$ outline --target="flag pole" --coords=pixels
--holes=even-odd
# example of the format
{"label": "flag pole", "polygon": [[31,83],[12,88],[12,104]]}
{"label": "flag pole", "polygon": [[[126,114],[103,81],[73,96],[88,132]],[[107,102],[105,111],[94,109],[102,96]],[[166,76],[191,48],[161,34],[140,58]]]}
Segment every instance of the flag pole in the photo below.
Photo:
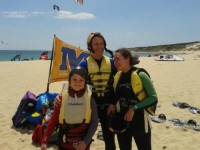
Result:
{"label": "flag pole", "polygon": [[52,66],[53,57],[54,55],[52,54],[54,54],[55,40],[56,35],[54,35],[54,37],[52,49],[51,59],[50,64],[49,73],[47,86],[46,93],[50,92],[49,91],[50,79],[50,78]]}

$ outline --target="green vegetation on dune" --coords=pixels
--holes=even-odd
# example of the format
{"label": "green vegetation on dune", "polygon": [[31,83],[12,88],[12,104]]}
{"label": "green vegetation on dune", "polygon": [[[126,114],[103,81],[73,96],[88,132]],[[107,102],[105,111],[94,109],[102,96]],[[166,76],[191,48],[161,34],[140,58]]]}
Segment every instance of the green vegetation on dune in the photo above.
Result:
{"label": "green vegetation on dune", "polygon": [[174,51],[200,51],[200,42],[198,41],[194,41],[196,42],[181,43],[173,44],[164,45],[150,46],[144,47],[140,47],[128,48],[132,51],[143,52],[147,51],[145,52],[156,52],[163,51],[161,52]]}

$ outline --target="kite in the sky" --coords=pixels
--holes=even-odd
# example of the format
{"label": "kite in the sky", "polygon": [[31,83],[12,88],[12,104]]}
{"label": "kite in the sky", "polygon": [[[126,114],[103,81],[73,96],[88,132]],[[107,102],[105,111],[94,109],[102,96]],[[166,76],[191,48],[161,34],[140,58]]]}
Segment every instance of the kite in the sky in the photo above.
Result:
{"label": "kite in the sky", "polygon": [[1,41],[2,45],[8,45],[8,43],[6,43],[3,41]]}
{"label": "kite in the sky", "polygon": [[74,0],[77,4],[79,2],[82,6],[83,4],[83,0]]}
{"label": "kite in the sky", "polygon": [[53,9],[56,10],[57,8],[58,12],[60,10],[59,6],[55,5],[53,5]]}

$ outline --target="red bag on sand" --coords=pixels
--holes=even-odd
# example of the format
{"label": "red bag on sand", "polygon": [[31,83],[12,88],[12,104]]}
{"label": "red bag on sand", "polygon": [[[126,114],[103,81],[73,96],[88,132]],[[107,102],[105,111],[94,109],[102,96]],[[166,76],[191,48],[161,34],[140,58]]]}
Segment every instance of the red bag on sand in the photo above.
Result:
{"label": "red bag on sand", "polygon": [[[32,135],[32,141],[35,143],[39,143],[41,145],[42,144],[42,140],[44,133],[43,132],[43,128],[45,127],[43,127],[45,123],[45,117],[43,117],[42,120],[42,124],[38,124],[34,130],[33,134]],[[42,109],[42,114],[46,114],[46,109],[44,106]]]}
{"label": "red bag on sand", "polygon": [[32,135],[32,140],[33,142],[41,144],[43,136],[42,129],[43,131],[42,127],[43,129],[42,125],[37,125],[35,129],[34,130],[33,134]]}
{"label": "red bag on sand", "polygon": [[[34,130],[33,134],[32,135],[32,141],[35,143],[39,143],[41,146],[42,142],[42,139],[46,129],[47,125],[48,124],[44,124],[42,125],[37,125],[35,129]],[[50,138],[48,142],[50,144],[57,144],[58,140],[58,132],[54,131]]]}
{"label": "red bag on sand", "polygon": [[[32,140],[34,143],[38,143],[40,144],[42,143],[42,139],[44,134],[46,130],[47,125],[50,117],[51,117],[53,110],[53,104],[50,109],[50,107],[48,108],[43,107],[42,110],[43,117],[42,120],[42,124],[38,124],[34,130],[33,134],[32,135]],[[58,137],[56,136],[58,136],[58,132],[54,131],[48,143],[53,144],[57,144]]]}

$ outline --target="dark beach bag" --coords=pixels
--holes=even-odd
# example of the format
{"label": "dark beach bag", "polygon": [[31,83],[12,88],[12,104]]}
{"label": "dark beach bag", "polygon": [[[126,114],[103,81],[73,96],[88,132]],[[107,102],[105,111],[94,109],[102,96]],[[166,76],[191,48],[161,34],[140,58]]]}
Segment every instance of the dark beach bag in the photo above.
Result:
{"label": "dark beach bag", "polygon": [[34,94],[29,91],[27,91],[21,100],[19,105],[17,109],[17,110],[12,118],[13,124],[14,127],[19,128],[17,127],[22,127],[28,124],[29,123],[28,119],[29,117],[35,110],[37,99],[37,98]]}

